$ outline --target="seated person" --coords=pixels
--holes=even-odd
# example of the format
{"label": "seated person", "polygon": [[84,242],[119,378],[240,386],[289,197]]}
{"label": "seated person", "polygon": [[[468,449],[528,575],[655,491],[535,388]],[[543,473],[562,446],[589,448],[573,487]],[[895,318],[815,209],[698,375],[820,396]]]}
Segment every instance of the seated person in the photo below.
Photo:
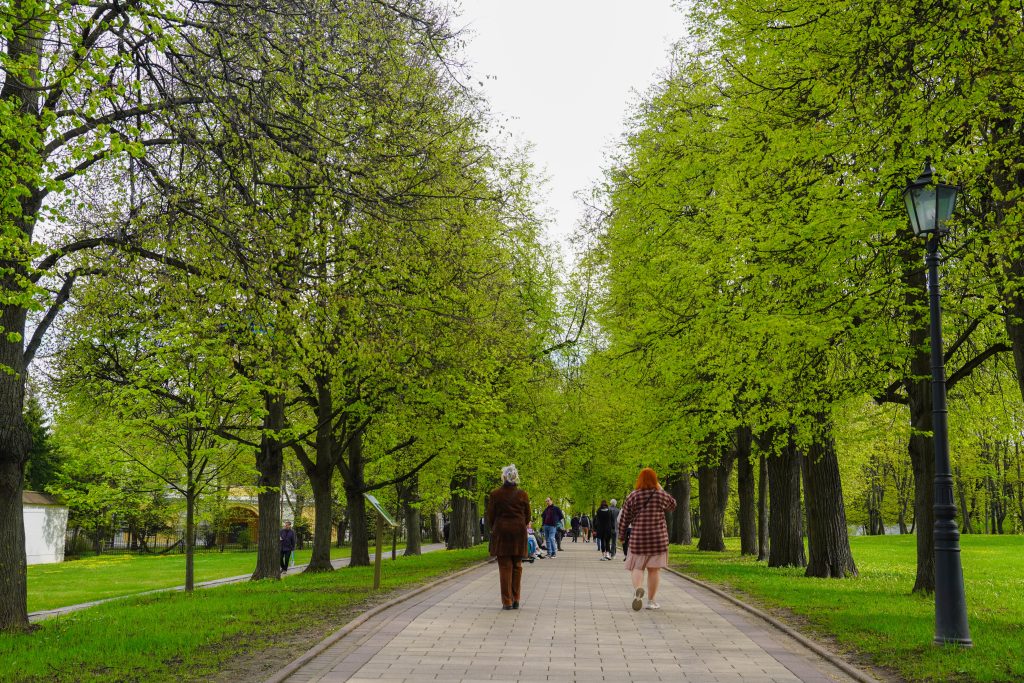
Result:
{"label": "seated person", "polygon": [[527,559],[531,562],[537,558],[545,558],[541,551],[535,531],[532,527],[532,522],[527,527],[528,554]]}

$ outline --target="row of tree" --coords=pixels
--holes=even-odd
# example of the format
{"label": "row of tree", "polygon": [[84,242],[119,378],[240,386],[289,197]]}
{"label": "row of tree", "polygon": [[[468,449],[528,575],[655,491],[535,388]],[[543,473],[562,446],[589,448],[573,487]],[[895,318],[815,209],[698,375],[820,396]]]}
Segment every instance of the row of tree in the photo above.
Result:
{"label": "row of tree", "polygon": [[20,495],[33,437],[24,417],[30,364],[54,414],[58,442],[73,442],[78,469],[69,483],[80,484],[89,467],[100,484],[129,470],[146,474],[128,493],[151,491],[185,501],[186,587],[192,587],[196,503],[208,492],[239,484],[256,487],[259,510],[259,549],[253,578],[279,577],[277,549],[285,453],[295,457],[308,481],[316,513],[311,571],[327,571],[339,479],[352,539],[352,565],[369,563],[363,493],[395,490],[413,529],[424,500],[471,495],[477,471],[496,471],[512,451],[527,460],[545,446],[530,436],[534,397],[558,383],[551,358],[560,348],[554,267],[542,247],[530,168],[516,153],[499,152],[485,105],[465,82],[448,16],[424,0],[319,0],[225,3],[141,1],[127,4],[10,2],[0,22],[0,333],[0,630],[27,629],[25,545]]}
{"label": "row of tree", "polygon": [[[593,426],[583,440],[584,473],[621,471],[617,462],[655,464],[682,488],[696,470],[702,549],[720,549],[724,499],[733,467],[738,471],[738,524],[745,552],[757,552],[756,520],[770,531],[769,564],[804,566],[813,577],[857,574],[847,539],[847,510],[866,510],[865,526],[877,532],[890,519],[918,534],[916,591],[932,591],[933,446],[924,247],[910,236],[901,191],[930,156],[942,177],[963,186],[943,269],[952,432],[964,528],[1004,530],[1020,500],[1020,409],[1024,380],[1024,257],[1020,201],[1024,164],[1019,74],[1014,65],[1022,39],[1021,9],[1004,3],[925,1],[899,5],[811,0],[776,2],[697,2],[689,13],[690,36],[676,48],[666,76],[638,109],[620,151],[595,193],[594,212],[584,233],[588,248],[577,277],[599,293],[591,352],[578,362],[583,408]],[[855,498],[843,497],[841,475],[856,481]],[[808,558],[801,543],[802,506],[806,508]]]}

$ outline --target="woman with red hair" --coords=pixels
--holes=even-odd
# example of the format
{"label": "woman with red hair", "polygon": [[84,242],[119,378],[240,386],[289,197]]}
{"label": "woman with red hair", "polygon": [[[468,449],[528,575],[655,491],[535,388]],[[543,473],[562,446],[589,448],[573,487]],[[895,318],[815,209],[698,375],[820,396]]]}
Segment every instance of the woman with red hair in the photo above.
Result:
{"label": "woman with red hair", "polygon": [[676,500],[663,490],[653,469],[645,467],[639,474],[634,490],[625,500],[618,520],[618,536],[624,538],[626,529],[632,526],[629,542],[629,551],[624,568],[630,571],[634,590],[632,609],[637,612],[642,608],[645,592],[643,585],[644,570],[647,569],[647,609],[656,610],[660,607],[655,600],[660,578],[660,569],[668,566],[668,534],[665,513],[676,509]]}

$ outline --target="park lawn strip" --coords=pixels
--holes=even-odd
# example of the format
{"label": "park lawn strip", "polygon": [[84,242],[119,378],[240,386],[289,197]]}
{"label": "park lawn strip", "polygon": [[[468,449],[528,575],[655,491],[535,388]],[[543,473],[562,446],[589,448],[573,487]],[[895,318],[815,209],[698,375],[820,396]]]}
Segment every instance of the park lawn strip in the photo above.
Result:
{"label": "park lawn strip", "polygon": [[934,600],[911,594],[916,568],[914,535],[851,537],[851,547],[861,577],[854,579],[811,579],[803,576],[803,569],[787,568],[772,569],[748,556],[739,556],[739,539],[727,539],[727,551],[720,553],[696,551],[695,547],[671,546],[670,561],[673,567],[696,578],[722,587],[748,603],[759,607],[815,636],[833,640],[839,648],[870,660],[875,665],[891,669],[910,681],[941,681],[988,682],[1024,680],[1024,568],[1018,560],[1024,555],[1024,536],[964,535],[961,539],[969,622],[974,648],[934,647]]}
{"label": "park lawn strip", "polygon": [[[468,550],[439,552],[382,562],[382,592],[372,593],[373,567],[344,568],[333,572],[295,575],[283,581],[244,582],[190,593],[168,592],[130,598],[42,622],[34,632],[25,634],[0,634],[0,681],[144,680],[148,682],[191,680],[205,680],[234,667],[232,659],[259,658],[278,647],[274,660],[261,662],[267,676],[347,622],[353,614],[387,598],[386,592],[409,587],[486,560],[487,552],[485,545]],[[299,632],[305,637],[298,645],[294,637]]]}
{"label": "park lawn strip", "polygon": [[[33,565],[28,568],[28,608],[30,612],[52,609],[109,598],[125,596],[157,589],[173,588],[184,584],[185,566],[185,555],[133,555],[123,554],[99,556],[53,564]],[[255,568],[256,556],[254,552],[233,551],[219,552],[212,551],[195,554],[195,583],[249,574]],[[296,550],[294,563],[298,565],[308,563],[312,550]],[[350,548],[331,547],[331,559],[349,558]]]}

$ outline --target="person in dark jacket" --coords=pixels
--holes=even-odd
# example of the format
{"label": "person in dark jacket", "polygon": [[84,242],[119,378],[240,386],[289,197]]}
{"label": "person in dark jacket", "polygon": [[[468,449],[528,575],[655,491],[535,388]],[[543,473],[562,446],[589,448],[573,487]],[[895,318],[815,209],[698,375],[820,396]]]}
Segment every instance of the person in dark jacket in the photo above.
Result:
{"label": "person in dark jacket", "polygon": [[281,557],[280,564],[282,573],[287,573],[288,568],[292,553],[296,546],[296,537],[294,529],[293,531],[291,521],[284,521],[284,528],[280,530],[279,536]]}
{"label": "person in dark jacket", "polygon": [[601,560],[610,560],[611,556],[609,550],[611,542],[613,526],[615,522],[614,516],[606,500],[602,500],[599,509],[595,515],[595,529],[602,553]]}
{"label": "person in dark jacket", "polygon": [[518,488],[519,476],[515,465],[510,465],[502,469],[502,485],[491,492],[488,503],[486,519],[491,531],[490,554],[497,559],[502,606],[506,610],[519,609],[522,568],[522,560],[528,554],[527,537],[527,527],[531,517],[531,510],[527,493]]}
{"label": "person in dark jacket", "polygon": [[610,541],[610,548],[608,548],[610,558],[614,558],[616,553],[618,520],[620,511],[617,505],[617,501],[613,498],[610,502],[609,509],[611,511],[613,519],[612,529],[612,533]]}
{"label": "person in dark jacket", "polygon": [[546,542],[546,550],[549,557],[554,558],[557,554],[559,543],[557,536],[557,530],[563,526],[564,515],[561,509],[553,503],[552,499],[549,496],[546,500],[547,505],[542,514],[542,529]]}

